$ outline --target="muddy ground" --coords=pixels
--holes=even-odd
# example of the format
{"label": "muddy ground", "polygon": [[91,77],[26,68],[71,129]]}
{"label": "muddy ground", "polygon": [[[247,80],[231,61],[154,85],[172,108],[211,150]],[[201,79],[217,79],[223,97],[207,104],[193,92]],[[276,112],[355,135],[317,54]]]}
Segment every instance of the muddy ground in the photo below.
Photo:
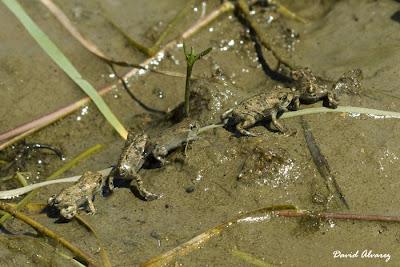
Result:
{"label": "muddy ground", "polygon": [[[297,130],[297,134],[289,137],[274,133],[262,126],[251,129],[261,135],[255,138],[240,137],[222,128],[203,133],[198,141],[191,143],[185,155],[181,149],[168,156],[170,163],[163,168],[141,170],[146,187],[153,192],[162,193],[163,198],[148,203],[135,197],[128,188],[119,188],[108,198],[97,196],[95,203],[97,214],[84,217],[96,228],[110,255],[113,266],[134,266],[173,248],[210,228],[228,220],[243,212],[272,205],[293,204],[302,209],[370,214],[398,215],[400,156],[400,123],[396,120],[333,113],[309,115],[305,117],[350,206],[348,211],[334,198],[327,203],[330,195],[310,156],[298,117],[282,120],[286,127]],[[400,109],[400,42],[399,1],[314,1],[281,1],[309,22],[304,24],[283,17],[273,11],[256,7],[253,14],[277,52],[297,66],[308,66],[317,74],[327,79],[336,80],[349,69],[360,68],[364,73],[363,92],[359,95],[342,96],[339,104],[395,111]],[[232,227],[197,250],[172,262],[178,266],[252,266],[231,253],[235,249],[248,253],[270,264],[286,266],[379,266],[383,265],[396,266],[400,259],[400,232],[397,224],[369,222],[331,221],[317,223],[306,220],[280,218],[254,223],[245,222]],[[84,93],[50,60],[4,5],[0,3],[0,83],[2,94],[0,105],[0,133],[85,97]],[[220,113],[245,97],[267,90],[280,83],[265,75],[258,61],[253,42],[233,14],[227,14],[212,23],[186,42],[199,50],[212,46],[213,51],[195,65],[193,86],[212,88],[213,102],[196,117],[204,123],[217,122]],[[142,0],[64,1],[55,1],[84,35],[112,57],[132,62],[141,62],[147,57],[131,47],[120,33],[109,23],[110,19],[132,37],[146,45],[151,45],[169,20],[173,18],[185,1],[179,0],[157,1]],[[48,143],[62,148],[68,160],[94,144],[103,144],[105,148],[66,173],[64,177],[80,174],[86,170],[100,170],[116,163],[124,142],[99,113],[94,105],[89,105],[28,137],[26,141]],[[44,30],[88,81],[97,88],[117,82],[109,67],[75,41],[39,1],[20,1],[34,21]],[[32,238],[34,231],[17,220],[10,220],[5,226],[1,238],[0,261],[2,266],[64,266],[70,264],[58,256],[44,238]],[[183,101],[185,79],[151,73],[129,79],[130,90],[147,106],[162,111],[171,110]],[[168,127],[167,123],[132,100],[122,87],[116,86],[104,99],[124,125],[138,131],[159,132]],[[75,221],[65,224],[55,224],[54,219],[44,215],[30,214],[37,220],[71,240],[80,247],[98,257],[98,250],[94,237]],[[38,182],[64,163],[51,155],[34,152],[26,168],[34,174],[29,182]],[[272,169],[262,169],[261,175],[255,174],[259,167],[244,162],[255,153],[256,148],[267,153],[274,151],[282,160]],[[182,47],[177,47],[164,56],[157,69],[186,73]],[[199,18],[203,6],[199,0],[169,38],[171,40]],[[45,203],[48,197],[64,188],[65,184],[43,188],[33,202]],[[361,257],[363,250],[392,255],[389,261]],[[354,253],[358,250],[360,256],[352,259],[335,259],[332,252]],[[206,12],[218,6],[219,1],[207,1]],[[4,160],[12,150],[7,148],[1,155]],[[117,68],[121,75],[127,72],[127,68]],[[274,65],[271,55],[266,54],[267,61]],[[3,184],[2,189],[10,188],[14,184]],[[248,171],[238,179],[243,167]]]}

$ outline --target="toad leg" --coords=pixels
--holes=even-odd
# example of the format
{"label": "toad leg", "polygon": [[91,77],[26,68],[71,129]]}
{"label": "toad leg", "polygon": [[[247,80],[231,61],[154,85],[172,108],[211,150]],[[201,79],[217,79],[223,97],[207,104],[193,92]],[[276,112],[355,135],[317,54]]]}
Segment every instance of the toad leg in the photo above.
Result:
{"label": "toad leg", "polygon": [[141,177],[138,173],[132,173],[130,176],[133,178],[130,184],[132,190],[134,190],[138,192],[143,199],[147,201],[151,201],[159,198],[159,195],[155,194],[150,192],[144,187],[142,178]]}
{"label": "toad leg", "polygon": [[225,124],[227,124],[228,120],[228,118],[232,112],[233,110],[233,108],[232,108],[228,110],[222,114],[220,118],[222,123]]}
{"label": "toad leg", "polygon": [[279,132],[284,133],[288,130],[280,123],[279,122],[277,118],[277,111],[272,111],[271,114],[271,122],[273,125]]}
{"label": "toad leg", "polygon": [[292,105],[291,103],[290,108],[289,110],[294,111],[296,111],[300,109],[300,98],[301,97],[297,96],[292,100]]}
{"label": "toad leg", "polygon": [[243,135],[247,136],[251,136],[255,137],[259,135],[257,134],[256,134],[246,130],[246,129],[251,127],[254,126],[257,121],[256,120],[253,116],[246,116],[244,120],[236,125],[236,129]]}
{"label": "toad leg", "polygon": [[60,211],[61,216],[66,219],[69,220],[73,218],[76,215],[77,211],[77,206],[75,205],[71,205],[65,208],[62,208]]}
{"label": "toad leg", "polygon": [[117,172],[117,170],[114,166],[106,179],[106,180],[105,184],[106,183],[108,187],[108,190],[113,191],[115,187],[114,186],[114,178]]}
{"label": "toad leg", "polygon": [[88,213],[93,215],[94,213],[95,215],[96,211],[92,200],[92,196],[86,196],[87,204],[87,211]]}
{"label": "toad leg", "polygon": [[334,109],[336,109],[338,105],[338,102],[334,94],[335,93],[329,92],[328,92],[325,99],[324,100],[324,105],[327,107]]}

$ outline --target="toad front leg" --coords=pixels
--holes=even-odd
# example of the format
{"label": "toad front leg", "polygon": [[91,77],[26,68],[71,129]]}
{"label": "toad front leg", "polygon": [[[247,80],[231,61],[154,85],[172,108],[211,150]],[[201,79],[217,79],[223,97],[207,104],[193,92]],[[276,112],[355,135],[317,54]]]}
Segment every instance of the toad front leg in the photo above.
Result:
{"label": "toad front leg", "polygon": [[96,211],[95,207],[93,203],[93,196],[87,195],[89,196],[86,196],[87,205],[86,210],[87,213],[93,215],[97,212]]}
{"label": "toad front leg", "polygon": [[130,184],[132,190],[136,191],[144,200],[149,201],[155,200],[159,198],[160,196],[156,194],[152,193],[145,188],[143,184],[143,181],[140,175],[136,172],[132,171],[129,176],[133,179],[132,180]]}
{"label": "toad front leg", "polygon": [[272,111],[271,112],[271,122],[274,127],[280,132],[283,133],[287,132],[287,129],[279,122],[277,118],[277,113],[279,113],[275,110],[274,110]]}
{"label": "toad front leg", "polygon": [[328,92],[324,100],[324,101],[323,105],[329,108],[336,109],[338,105],[337,97],[336,97],[334,93],[330,92]]}

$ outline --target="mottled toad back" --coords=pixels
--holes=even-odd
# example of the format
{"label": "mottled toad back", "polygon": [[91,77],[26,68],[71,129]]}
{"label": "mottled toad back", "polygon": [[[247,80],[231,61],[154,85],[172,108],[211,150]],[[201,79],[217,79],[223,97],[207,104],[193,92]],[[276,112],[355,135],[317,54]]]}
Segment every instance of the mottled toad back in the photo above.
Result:
{"label": "mottled toad back", "polygon": [[93,214],[95,213],[95,208],[92,202],[95,194],[101,190],[103,183],[103,178],[102,173],[86,171],[81,177],[75,184],[62,190],[59,194],[53,196],[48,199],[48,204],[57,208],[60,212],[61,216],[67,219],[72,219],[77,213],[78,209],[85,208],[89,212]]}
{"label": "mottled toad back", "polygon": [[236,126],[236,128],[241,134],[249,136],[257,136],[255,133],[245,130],[255,125],[256,123],[266,119],[270,119],[272,124],[276,127],[279,132],[283,133],[287,131],[278,121],[277,116],[288,110],[289,106],[292,102],[294,95],[290,88],[275,87],[272,92],[259,94],[243,101],[235,107],[225,112],[221,117],[222,120],[226,125],[231,119]]}
{"label": "mottled toad back", "polygon": [[165,157],[172,151],[186,144],[191,141],[198,139],[197,133],[201,125],[196,121],[189,118],[185,118],[184,120],[160,132],[158,135],[151,138],[151,143],[153,147],[151,152],[155,158],[163,164],[167,163],[166,162]]}
{"label": "mottled toad back", "polygon": [[295,109],[299,109],[300,103],[305,104],[311,104],[315,103],[319,101],[323,101],[323,105],[330,108],[336,108],[338,105],[338,100],[335,92],[329,89],[328,85],[323,83],[317,76],[315,76],[309,68],[304,68],[302,69],[297,69],[292,71],[291,75],[296,84],[296,96],[294,102]]}
{"label": "mottled toad back", "polygon": [[111,190],[114,188],[113,183],[114,176],[117,176],[121,178],[131,180],[131,189],[136,191],[144,200],[153,200],[158,198],[159,196],[150,192],[143,186],[143,182],[141,177],[138,172],[142,167],[147,157],[149,152],[147,150],[149,147],[149,139],[148,135],[141,133],[136,135],[133,131],[129,131],[128,136],[123,148],[118,162],[116,168],[114,168],[109,177],[109,187]]}

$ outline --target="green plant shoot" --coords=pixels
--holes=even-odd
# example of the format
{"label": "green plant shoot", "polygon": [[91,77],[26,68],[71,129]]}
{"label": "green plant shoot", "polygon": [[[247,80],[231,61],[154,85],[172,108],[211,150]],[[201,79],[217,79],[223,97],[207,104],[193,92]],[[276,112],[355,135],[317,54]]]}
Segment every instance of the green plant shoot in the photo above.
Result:
{"label": "green plant shoot", "polygon": [[190,48],[190,52],[188,53],[186,49],[185,43],[183,43],[183,48],[186,60],[187,66],[186,80],[185,89],[185,101],[184,105],[185,109],[185,116],[187,117],[189,116],[190,106],[189,102],[190,94],[190,80],[194,63],[209,53],[212,49],[211,47],[210,47],[203,51],[198,54],[195,53],[192,47]]}

